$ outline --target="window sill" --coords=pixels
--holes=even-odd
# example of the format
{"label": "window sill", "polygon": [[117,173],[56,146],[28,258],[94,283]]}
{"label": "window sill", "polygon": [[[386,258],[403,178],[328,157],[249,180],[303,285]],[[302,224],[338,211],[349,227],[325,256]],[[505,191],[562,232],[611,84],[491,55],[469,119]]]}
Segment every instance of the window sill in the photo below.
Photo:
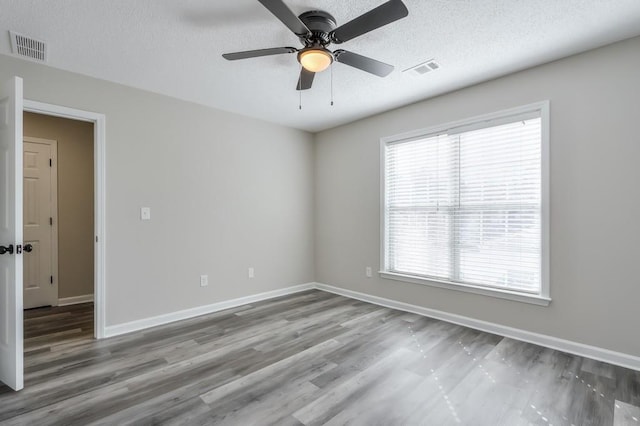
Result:
{"label": "window sill", "polygon": [[433,279],[429,279],[385,271],[378,271],[381,278],[441,288],[483,295],[498,298],[543,306],[548,306],[552,300],[548,297],[531,294],[522,293],[505,290],[482,287]]}

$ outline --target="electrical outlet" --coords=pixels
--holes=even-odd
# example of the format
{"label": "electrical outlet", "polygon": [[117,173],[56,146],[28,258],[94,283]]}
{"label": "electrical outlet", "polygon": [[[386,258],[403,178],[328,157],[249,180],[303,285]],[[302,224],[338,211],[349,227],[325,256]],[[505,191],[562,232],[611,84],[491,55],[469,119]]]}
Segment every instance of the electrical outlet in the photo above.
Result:
{"label": "electrical outlet", "polygon": [[201,275],[200,278],[200,286],[203,287],[208,286],[208,275]]}
{"label": "electrical outlet", "polygon": [[140,216],[141,220],[150,220],[150,208],[148,207],[141,207],[140,212]]}
{"label": "electrical outlet", "polygon": [[253,267],[249,267],[248,270],[248,278],[252,279],[252,277],[253,279],[255,275],[254,273],[254,269]]}
{"label": "electrical outlet", "polygon": [[368,266],[365,269],[365,273],[366,277],[371,278],[372,276],[372,268]]}

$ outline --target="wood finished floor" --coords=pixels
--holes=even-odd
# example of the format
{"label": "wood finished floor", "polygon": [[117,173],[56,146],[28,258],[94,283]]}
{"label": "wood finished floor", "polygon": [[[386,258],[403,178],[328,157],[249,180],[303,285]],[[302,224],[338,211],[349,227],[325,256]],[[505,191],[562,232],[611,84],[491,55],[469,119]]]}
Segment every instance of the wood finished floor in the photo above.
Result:
{"label": "wood finished floor", "polygon": [[25,389],[17,393],[0,386],[0,423],[12,425],[160,424],[177,425],[223,424],[238,425],[349,425],[640,425],[640,372],[631,370],[443,322],[317,291],[309,291],[100,341],[91,340],[90,305],[27,312],[25,324]]}
{"label": "wood finished floor", "polygon": [[68,346],[75,342],[81,343],[93,339],[94,334],[93,303],[80,304],[57,307],[47,307],[24,310],[24,350],[27,357],[32,353],[43,352],[48,352],[57,344],[63,344]]}

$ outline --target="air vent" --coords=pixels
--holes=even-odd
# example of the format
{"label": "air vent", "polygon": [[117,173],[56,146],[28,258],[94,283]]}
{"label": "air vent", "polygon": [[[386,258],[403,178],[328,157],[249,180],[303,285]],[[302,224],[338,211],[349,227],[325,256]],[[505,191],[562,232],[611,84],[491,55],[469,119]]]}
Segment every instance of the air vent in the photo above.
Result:
{"label": "air vent", "polygon": [[409,72],[414,75],[423,75],[436,70],[440,68],[440,65],[433,59],[431,59],[426,61],[407,69],[403,70],[403,72]]}
{"label": "air vent", "polygon": [[11,31],[9,31],[11,40],[12,51],[15,55],[37,61],[42,62],[46,62],[47,58],[47,47],[45,42]]}

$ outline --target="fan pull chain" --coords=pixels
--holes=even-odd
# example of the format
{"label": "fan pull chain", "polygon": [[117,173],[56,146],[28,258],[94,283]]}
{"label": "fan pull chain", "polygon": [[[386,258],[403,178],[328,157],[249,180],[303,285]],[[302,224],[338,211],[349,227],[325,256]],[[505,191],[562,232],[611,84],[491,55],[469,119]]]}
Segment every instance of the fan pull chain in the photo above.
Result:
{"label": "fan pull chain", "polygon": [[[299,78],[298,86],[299,98],[299,110],[302,110],[302,97],[301,82],[301,78]],[[302,67],[301,70],[302,72]]]}
{"label": "fan pull chain", "polygon": [[333,63],[331,63],[330,68],[330,86],[331,98],[330,105],[332,106],[334,105],[333,94]]}

